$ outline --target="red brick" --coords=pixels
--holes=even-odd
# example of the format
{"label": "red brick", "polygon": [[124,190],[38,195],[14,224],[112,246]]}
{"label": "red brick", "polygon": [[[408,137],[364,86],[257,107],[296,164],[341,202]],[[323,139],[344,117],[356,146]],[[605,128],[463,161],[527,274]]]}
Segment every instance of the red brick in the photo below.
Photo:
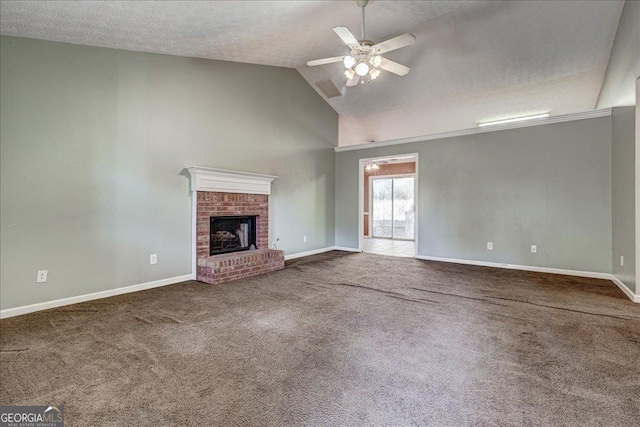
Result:
{"label": "red brick", "polygon": [[[206,259],[213,262],[212,267],[197,267],[197,279],[209,283],[220,283],[280,269],[284,267],[284,257],[282,251],[268,250],[268,196],[264,195],[208,192],[197,192],[197,232],[196,239],[198,260]],[[256,239],[258,251],[252,252],[240,252],[209,257],[209,230],[210,216],[218,216],[221,215],[257,215],[257,234]]]}

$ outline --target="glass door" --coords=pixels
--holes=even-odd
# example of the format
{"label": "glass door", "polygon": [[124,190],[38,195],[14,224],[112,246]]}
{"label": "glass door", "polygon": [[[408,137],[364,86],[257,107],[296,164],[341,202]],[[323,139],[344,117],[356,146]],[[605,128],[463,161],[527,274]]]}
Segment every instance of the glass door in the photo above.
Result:
{"label": "glass door", "polygon": [[392,225],[393,219],[392,200],[392,189],[393,191],[392,179],[377,178],[372,180],[372,212],[373,216],[372,223],[372,237],[392,238]]}
{"label": "glass door", "polygon": [[372,201],[372,237],[397,239],[410,240],[414,240],[414,176],[403,176],[395,178],[391,177],[377,178],[372,179],[372,189],[371,193]]}
{"label": "glass door", "polygon": [[392,238],[410,240],[414,240],[414,177],[393,178],[393,221]]}

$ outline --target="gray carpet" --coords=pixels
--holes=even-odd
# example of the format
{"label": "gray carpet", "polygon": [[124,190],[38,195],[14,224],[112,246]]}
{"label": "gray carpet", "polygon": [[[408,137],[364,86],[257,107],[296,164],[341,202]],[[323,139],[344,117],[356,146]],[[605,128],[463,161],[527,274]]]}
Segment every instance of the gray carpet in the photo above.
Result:
{"label": "gray carpet", "polygon": [[364,425],[499,426],[632,426],[640,421],[640,306],[629,301],[617,287],[609,281],[421,261],[413,259],[333,252],[289,262],[284,270],[219,286],[190,282],[1,320],[0,404],[64,404],[69,426],[108,425],[214,425],[227,426],[280,425],[349,426]]}

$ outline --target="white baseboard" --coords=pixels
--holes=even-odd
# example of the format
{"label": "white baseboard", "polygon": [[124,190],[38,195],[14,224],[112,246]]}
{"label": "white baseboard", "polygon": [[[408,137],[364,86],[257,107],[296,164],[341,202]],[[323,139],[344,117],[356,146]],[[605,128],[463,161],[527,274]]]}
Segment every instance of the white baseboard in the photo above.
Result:
{"label": "white baseboard", "polygon": [[296,253],[295,254],[285,255],[285,260],[289,260],[304,257],[318,254],[335,250],[341,251],[356,252],[363,252],[359,250],[354,248],[341,247],[337,246],[330,246],[332,247],[327,247],[314,250]]}
{"label": "white baseboard", "polygon": [[[82,295],[39,303],[0,310],[0,319],[12,317],[53,308],[109,297],[173,284],[191,280],[196,280],[196,273],[169,278],[128,286]],[[285,256],[285,260],[293,259],[317,254],[334,250],[361,252],[357,249],[332,246],[309,251]]]}
{"label": "white baseboard", "polygon": [[502,263],[448,258],[417,255],[414,258],[425,260],[464,264],[499,268],[520,270],[538,272],[557,274],[574,276],[607,279],[611,279],[611,274],[609,273],[590,272],[543,267],[519,265],[513,264]]}
{"label": "white baseboard", "polygon": [[[24,306],[0,310],[0,319],[7,318],[29,313],[103,298],[155,288],[191,280],[196,280],[195,273],[173,277],[99,292],[28,305]],[[539,272],[611,280],[635,303],[640,303],[640,296],[633,293],[625,284],[612,274],[607,273],[591,272],[509,264],[427,256],[415,255],[416,259],[500,268]],[[362,252],[358,249],[345,247],[333,246],[289,255],[284,258],[288,260],[335,250],[353,252]]]}
{"label": "white baseboard", "polygon": [[414,258],[423,260],[482,266],[498,268],[519,270],[564,275],[611,280],[634,302],[640,303],[640,295],[634,295],[629,288],[612,274],[608,273],[581,271],[544,267],[530,266],[502,263],[469,260],[450,258],[428,256],[416,255]]}
{"label": "white baseboard", "polygon": [[308,251],[285,255],[285,260],[289,260],[304,257],[318,254],[331,251],[335,249],[335,247],[331,246],[333,247],[327,247]]}
{"label": "white baseboard", "polygon": [[362,250],[356,248],[344,247],[340,246],[336,246],[332,249],[340,251],[355,252],[362,252]]}
{"label": "white baseboard", "polygon": [[640,295],[637,295],[632,292],[625,284],[614,275],[612,273],[611,278],[611,279],[632,301],[636,303],[640,303]]}
{"label": "white baseboard", "polygon": [[2,319],[39,311],[104,298],[129,293],[165,286],[191,280],[195,280],[195,274],[186,274],[188,275],[179,276],[123,287],[82,295],[39,303],[18,307],[0,310],[0,319]]}

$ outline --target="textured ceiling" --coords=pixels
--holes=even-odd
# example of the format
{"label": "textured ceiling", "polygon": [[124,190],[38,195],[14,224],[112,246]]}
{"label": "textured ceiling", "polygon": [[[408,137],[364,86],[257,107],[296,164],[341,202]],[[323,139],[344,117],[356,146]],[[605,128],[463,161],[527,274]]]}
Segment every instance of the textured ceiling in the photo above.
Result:
{"label": "textured ceiling", "polygon": [[[379,42],[410,31],[417,37],[417,44],[384,56],[413,68],[408,76],[400,77],[384,72],[375,82],[347,89],[345,96],[327,100],[340,115],[340,146],[424,135],[475,127],[477,122],[549,111],[553,115],[588,111],[595,106],[623,5],[622,1],[510,1],[503,2],[473,1],[391,1],[374,0],[367,8],[367,38]],[[1,1],[0,34],[81,44],[297,68],[315,89],[315,82],[330,79],[341,88],[345,82],[340,63],[311,68],[304,65],[308,60],[347,54],[347,49],[330,28],[339,25],[348,26],[358,37],[360,32],[360,10],[353,1],[226,1],[204,2],[36,1]]]}

